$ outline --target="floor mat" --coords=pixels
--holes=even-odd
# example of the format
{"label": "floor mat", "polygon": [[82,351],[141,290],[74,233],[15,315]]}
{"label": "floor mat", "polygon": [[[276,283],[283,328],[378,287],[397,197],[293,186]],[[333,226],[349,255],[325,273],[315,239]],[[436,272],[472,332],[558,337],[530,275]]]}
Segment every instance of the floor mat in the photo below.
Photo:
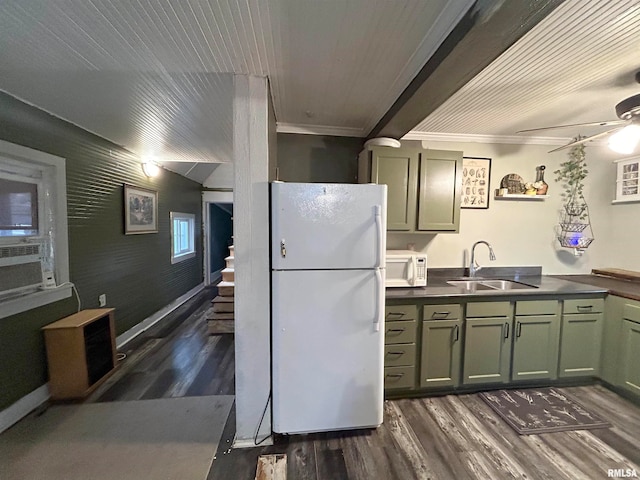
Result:
{"label": "floor mat", "polygon": [[480,393],[479,396],[501,417],[515,430],[520,434],[538,434],[552,432],[610,427],[611,425],[595,414],[590,412],[567,394],[553,388],[531,388],[493,391]]}
{"label": "floor mat", "polygon": [[39,416],[33,415],[26,418],[0,436],[0,477],[4,480],[68,480],[74,478],[83,478],[95,480],[165,480],[205,479],[211,466],[222,432],[233,402],[234,396],[207,396],[71,405],[52,406]]}

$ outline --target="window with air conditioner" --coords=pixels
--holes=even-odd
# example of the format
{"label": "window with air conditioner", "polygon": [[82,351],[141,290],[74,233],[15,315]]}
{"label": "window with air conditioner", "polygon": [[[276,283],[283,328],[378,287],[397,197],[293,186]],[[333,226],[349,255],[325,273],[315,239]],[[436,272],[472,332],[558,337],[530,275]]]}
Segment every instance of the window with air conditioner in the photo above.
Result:
{"label": "window with air conditioner", "polygon": [[0,140],[0,318],[56,301],[70,294],[70,288],[58,288],[63,284],[69,284],[66,205],[65,159]]}
{"label": "window with air conditioner", "polygon": [[170,212],[171,222],[171,233],[172,241],[171,262],[173,264],[195,257],[195,215],[186,213]]}

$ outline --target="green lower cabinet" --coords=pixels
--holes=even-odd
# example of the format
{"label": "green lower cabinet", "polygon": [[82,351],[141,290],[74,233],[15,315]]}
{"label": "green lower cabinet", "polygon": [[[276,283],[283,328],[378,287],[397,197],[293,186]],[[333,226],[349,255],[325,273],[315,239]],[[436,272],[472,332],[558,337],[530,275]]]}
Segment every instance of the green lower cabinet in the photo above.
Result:
{"label": "green lower cabinet", "polygon": [[415,366],[401,366],[399,367],[384,367],[384,388],[386,391],[399,390],[408,390],[414,388],[415,384]]}
{"label": "green lower cabinet", "polygon": [[559,372],[559,377],[600,376],[600,365],[602,338],[603,314],[572,314],[574,315],[563,315],[562,324]]}
{"label": "green lower cabinet", "polygon": [[637,395],[640,395],[640,323],[624,319],[622,323],[622,330],[621,335],[622,339],[621,360],[621,371],[620,386],[625,389]]}
{"label": "green lower cabinet", "polygon": [[460,371],[462,335],[461,328],[461,320],[437,320],[433,321],[422,321],[422,337],[420,367],[420,388],[454,387],[460,384]]}
{"label": "green lower cabinet", "polygon": [[490,318],[467,318],[465,329],[463,375],[463,384],[504,383],[509,381],[511,349],[511,319],[507,317],[500,317]]}
{"label": "green lower cabinet", "polygon": [[513,362],[511,374],[511,380],[516,381],[528,380],[551,379],[557,378],[559,336],[560,324],[558,315],[539,315],[537,316],[516,316],[513,335]]}

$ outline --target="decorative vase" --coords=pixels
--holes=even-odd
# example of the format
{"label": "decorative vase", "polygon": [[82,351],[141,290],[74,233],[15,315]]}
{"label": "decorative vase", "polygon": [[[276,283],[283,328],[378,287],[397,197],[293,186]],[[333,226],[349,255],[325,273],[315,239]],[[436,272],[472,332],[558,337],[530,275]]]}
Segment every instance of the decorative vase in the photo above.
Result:
{"label": "decorative vase", "polygon": [[541,182],[542,186],[537,189],[536,194],[539,195],[546,195],[548,190],[548,185],[544,180],[544,171],[546,168],[545,164],[540,166],[536,168],[537,171],[536,182]]}

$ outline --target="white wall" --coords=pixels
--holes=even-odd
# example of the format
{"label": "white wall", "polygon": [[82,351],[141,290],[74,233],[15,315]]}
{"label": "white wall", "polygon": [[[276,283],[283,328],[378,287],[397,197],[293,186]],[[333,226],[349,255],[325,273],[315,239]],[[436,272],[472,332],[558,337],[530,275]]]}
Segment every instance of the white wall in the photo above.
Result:
{"label": "white wall", "polygon": [[260,440],[271,433],[270,409],[265,410],[271,388],[270,369],[270,281],[269,258],[269,151],[268,140],[271,118],[269,114],[269,96],[267,78],[239,75],[235,79],[234,114],[234,159],[235,167],[234,192],[234,215],[235,323],[236,430],[236,446],[253,446],[254,437],[265,411],[258,436]]}
{"label": "white wall", "polygon": [[[640,255],[636,253],[632,260],[628,252],[638,252],[633,247],[640,232],[640,204],[611,205],[615,192],[615,167],[612,161],[618,157],[603,146],[586,146],[586,156],[589,173],[585,183],[584,195],[589,206],[595,240],[581,257],[574,256],[571,250],[560,247],[555,235],[562,203],[560,184],[556,183],[554,172],[568,158],[566,150],[548,154],[553,146],[422,141],[424,148],[452,150],[462,150],[465,156],[492,157],[490,184],[491,191],[498,188],[502,177],[510,173],[517,173],[526,181],[535,181],[537,165],[546,165],[545,179],[548,184],[550,198],[535,201],[495,200],[492,193],[488,210],[461,209],[460,233],[431,235],[415,234],[388,234],[388,248],[406,248],[408,243],[416,243],[416,250],[427,252],[429,267],[459,267],[468,265],[469,250],[475,241],[482,239],[492,243],[497,257],[497,262],[491,262],[491,266],[542,265],[544,274],[589,273],[592,268],[610,267],[640,270]],[[488,252],[484,246],[478,246],[476,257],[481,265],[489,265]]]}

